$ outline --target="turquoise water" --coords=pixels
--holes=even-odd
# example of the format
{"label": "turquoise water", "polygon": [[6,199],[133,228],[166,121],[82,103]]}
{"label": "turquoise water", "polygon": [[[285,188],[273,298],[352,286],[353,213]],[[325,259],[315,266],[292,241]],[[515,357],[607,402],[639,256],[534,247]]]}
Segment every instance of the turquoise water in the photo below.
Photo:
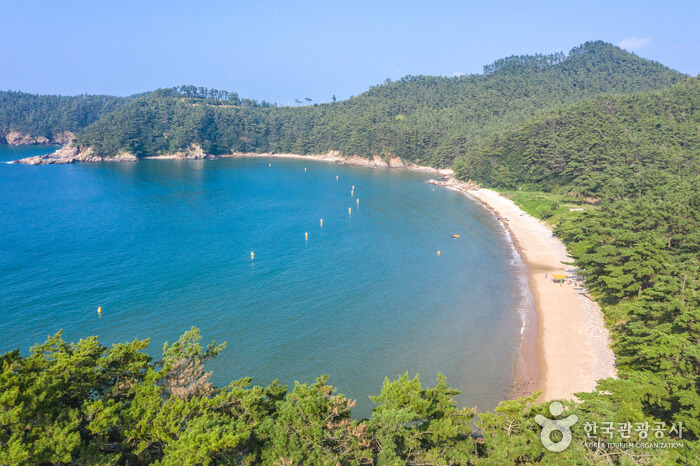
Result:
{"label": "turquoise water", "polygon": [[[420,372],[422,382],[433,384],[439,371],[446,375],[450,385],[464,392],[458,399],[459,404],[488,410],[507,395],[520,345],[522,286],[515,256],[500,226],[484,208],[460,194],[423,183],[428,176],[412,172],[340,166],[328,163],[285,159],[226,159],[209,161],[144,161],[134,164],[117,163],[37,166],[0,164],[0,314],[0,353],[18,348],[26,355],[30,346],[62,328],[68,342],[96,334],[104,344],[151,337],[150,351],[156,356],[165,341],[172,341],[193,325],[200,328],[205,340],[228,341],[226,351],[210,365],[216,384],[251,375],[255,384],[266,384],[278,377],[282,383],[311,382],[324,373],[342,394],[359,399],[355,414],[366,417],[373,406],[367,395],[379,393],[383,379]],[[0,145],[0,161],[51,151],[45,147],[15,148]]]}

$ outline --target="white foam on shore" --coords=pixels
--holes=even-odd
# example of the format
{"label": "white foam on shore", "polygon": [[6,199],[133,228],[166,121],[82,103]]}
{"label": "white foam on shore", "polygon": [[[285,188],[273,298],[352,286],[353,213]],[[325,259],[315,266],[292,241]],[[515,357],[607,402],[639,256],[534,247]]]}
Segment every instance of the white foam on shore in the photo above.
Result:
{"label": "white foam on shore", "polygon": [[[536,316],[534,302],[534,297],[530,289],[526,264],[523,260],[516,246],[512,236],[508,228],[500,221],[498,221],[501,230],[509,245],[510,264],[516,271],[517,282],[521,297],[517,311],[521,321],[520,335],[523,336],[529,323],[534,326],[536,323]],[[448,189],[461,193],[466,197],[472,200],[486,210],[497,219],[495,212],[470,194],[459,189],[448,187]],[[523,342],[521,337],[521,347]]]}
{"label": "white foam on shore", "polygon": [[528,337],[528,345],[535,345],[537,321],[534,296],[529,285],[529,277],[527,265],[520,254],[510,231],[503,222],[498,220],[498,216],[491,208],[468,192],[449,186],[445,186],[446,188],[460,193],[485,209],[498,223],[509,246],[508,252],[510,256],[509,262],[514,271],[517,288],[520,294],[516,312],[521,321],[519,349],[515,358],[515,367],[519,366],[520,370],[514,369],[514,377],[515,395],[520,396],[524,393],[534,390],[534,380],[540,376],[536,361],[529,361],[535,366],[531,368],[525,360],[523,348]]}

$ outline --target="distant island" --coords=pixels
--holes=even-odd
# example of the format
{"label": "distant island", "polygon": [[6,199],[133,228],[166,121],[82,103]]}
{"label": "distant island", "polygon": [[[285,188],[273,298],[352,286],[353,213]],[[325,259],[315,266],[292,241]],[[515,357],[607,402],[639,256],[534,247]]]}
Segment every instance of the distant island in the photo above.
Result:
{"label": "distant island", "polygon": [[[690,77],[602,42],[588,42],[564,54],[508,57],[485,67],[483,74],[451,78],[414,76],[386,82],[346,101],[286,107],[240,98],[236,93],[184,86],[123,98],[103,96],[60,97],[0,92],[0,141],[15,144],[65,143],[57,153],[23,161],[34,164],[140,160],[148,157],[213,158],[239,154],[329,154],[389,166],[424,166],[455,171],[452,183],[469,182],[498,191],[532,216],[546,221],[574,259],[578,277],[601,308],[612,339],[618,378],[601,379],[595,388],[565,403],[566,415],[576,414],[581,421],[570,448],[558,454],[544,449],[534,414],[550,418],[555,411],[532,395],[503,403],[492,413],[481,413],[477,433],[471,426],[472,413],[454,407],[453,393],[440,378],[435,388],[423,388],[418,380],[385,381],[371,420],[350,420],[351,402],[334,392],[323,377],[314,385],[251,387],[247,378],[219,390],[209,386],[200,364],[218,353],[215,345],[202,349],[196,329],[186,334],[156,363],[144,355],[145,342],[133,342],[107,350],[94,341],[70,348],[56,335],[26,359],[13,352],[3,356],[0,405],[8,420],[0,420],[0,461],[70,462],[89,454],[97,462],[176,460],[197,457],[202,464],[217,461],[314,463],[329,459],[342,464],[431,464],[443,459],[448,464],[526,464],[531,462],[692,464],[697,461],[700,422],[700,77]],[[606,442],[627,443],[627,424],[631,429],[647,426],[645,439],[624,447],[600,446]],[[45,407],[21,403],[21,394],[34,390],[53,394]],[[86,383],[68,396],[68,387],[47,382],[65,373]],[[648,448],[662,424],[667,442],[683,442],[683,448]],[[50,456],[49,440],[57,431],[66,437],[61,455]],[[584,420],[589,426],[612,422],[611,434],[582,427]],[[77,361],[89,345],[93,356]],[[56,364],[67,359],[66,373]]]}

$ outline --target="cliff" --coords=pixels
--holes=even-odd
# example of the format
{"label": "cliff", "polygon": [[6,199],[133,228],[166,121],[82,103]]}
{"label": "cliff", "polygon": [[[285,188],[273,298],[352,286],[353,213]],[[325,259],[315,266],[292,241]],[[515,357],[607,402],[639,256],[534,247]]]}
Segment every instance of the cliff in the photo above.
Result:
{"label": "cliff", "polygon": [[35,136],[25,133],[21,133],[17,131],[10,131],[2,138],[7,144],[18,145],[54,144],[61,145],[67,144],[72,141],[74,136],[72,132],[67,131],[63,131],[52,134],[51,137],[39,136]]}

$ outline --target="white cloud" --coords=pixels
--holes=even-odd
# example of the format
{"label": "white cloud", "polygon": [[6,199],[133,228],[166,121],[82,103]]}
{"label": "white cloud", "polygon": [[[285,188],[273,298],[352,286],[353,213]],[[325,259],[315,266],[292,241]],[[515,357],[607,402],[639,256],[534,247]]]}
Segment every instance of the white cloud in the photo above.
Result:
{"label": "white cloud", "polygon": [[624,39],[617,44],[620,47],[625,49],[629,51],[636,51],[640,50],[648,45],[652,41],[651,37],[640,38],[635,36],[633,36]]}

